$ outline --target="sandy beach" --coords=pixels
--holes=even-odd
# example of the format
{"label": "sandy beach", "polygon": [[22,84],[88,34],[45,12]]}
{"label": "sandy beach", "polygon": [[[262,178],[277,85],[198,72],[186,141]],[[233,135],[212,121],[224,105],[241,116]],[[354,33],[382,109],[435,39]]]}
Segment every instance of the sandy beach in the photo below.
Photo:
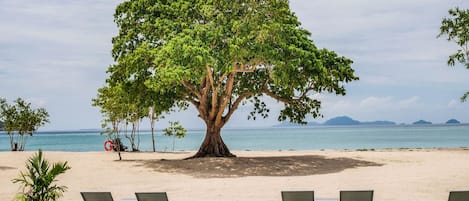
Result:
{"label": "sandy beach", "polygon": [[[123,153],[123,161],[116,161],[118,154],[102,152],[45,152],[45,157],[52,162],[63,161],[68,161],[72,169],[59,177],[59,184],[67,186],[68,190],[60,200],[73,201],[82,200],[79,193],[83,191],[110,191],[116,201],[126,198],[134,198],[134,192],[155,192],[166,191],[171,201],[281,201],[280,191],[285,190],[315,190],[315,198],[338,198],[340,190],[374,190],[374,201],[440,201],[448,199],[448,192],[454,190],[469,190],[469,150],[459,149],[409,149],[407,150],[347,151],[325,150],[327,151],[238,151],[233,152],[240,157],[266,157],[303,156],[320,157],[311,169],[324,167],[328,169],[334,166],[340,166],[342,160],[353,159],[364,163],[355,167],[319,172],[310,175],[292,176],[250,176],[236,175],[229,176],[217,175],[213,176],[181,171],[167,169],[159,170],[163,167],[150,163],[162,159],[179,159],[187,157],[194,153]],[[24,169],[26,160],[35,152],[0,152],[0,200],[12,200],[20,186],[11,182]],[[330,166],[326,165],[331,161],[339,161]],[[339,160],[324,160],[326,159],[341,159]],[[374,165],[365,165],[369,163]]]}

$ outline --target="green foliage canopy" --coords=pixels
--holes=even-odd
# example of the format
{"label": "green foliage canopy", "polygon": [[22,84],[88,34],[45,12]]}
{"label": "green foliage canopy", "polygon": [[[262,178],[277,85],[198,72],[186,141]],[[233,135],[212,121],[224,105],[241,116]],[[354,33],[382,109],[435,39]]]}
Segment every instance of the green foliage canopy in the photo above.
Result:
{"label": "green foliage canopy", "polygon": [[311,92],[332,92],[342,96],[346,93],[343,83],[358,79],[351,67],[352,61],[326,49],[318,49],[309,38],[311,33],[301,27],[297,18],[289,8],[287,0],[203,0],[130,0],[122,3],[116,8],[115,21],[119,28],[119,34],[113,38],[113,56],[117,63],[109,68],[110,77],[109,81],[114,84],[146,78],[143,82],[147,87],[162,93],[172,92],[167,102],[191,102],[198,110],[200,115],[206,122],[214,120],[223,125],[244,99],[252,99],[255,103],[255,113],[266,114],[268,110],[257,97],[267,95],[285,104],[285,108],[281,112],[279,120],[288,119],[293,122],[303,123],[306,114],[319,115],[320,102],[311,98]]}
{"label": "green foliage canopy", "polygon": [[254,108],[249,117],[255,119],[258,114],[266,118],[270,111],[260,96],[269,96],[285,105],[277,120],[305,123],[304,119],[310,113],[314,118],[320,115],[319,110],[321,102],[313,98],[312,94],[325,92],[345,95],[344,83],[358,80],[351,67],[352,61],[326,49],[318,49],[310,38],[311,33],[302,28],[295,14],[289,9],[289,0],[127,0],[117,6],[114,17],[119,30],[119,34],[112,39],[113,47],[112,54],[116,63],[108,68],[109,77],[107,81],[110,87],[125,85],[135,86],[134,90],[127,92],[136,96],[138,100],[147,99],[139,93],[133,93],[139,89],[145,91],[149,89],[157,94],[157,102],[152,98],[152,103],[163,111],[173,107],[186,106],[190,103],[197,109],[198,115],[206,124],[206,135],[199,151],[194,157],[215,156],[232,156],[221,137],[221,129],[241,104],[252,102]]}
{"label": "green foliage canopy", "polygon": [[[448,11],[450,16],[443,19],[441,24],[439,37],[445,37],[449,41],[456,43],[460,48],[457,52],[449,56],[448,62],[447,62],[449,66],[453,66],[457,63],[461,63],[469,70],[469,9],[454,8]],[[469,90],[461,98],[462,101],[465,101],[469,95]]]}
{"label": "green foliage canopy", "polygon": [[[13,104],[9,104],[6,99],[0,97],[0,119],[4,124],[4,129],[10,137],[11,150],[16,150],[23,151],[25,147],[26,140],[25,135],[29,135],[32,136],[35,131],[41,126],[49,122],[49,115],[47,111],[43,108],[33,109],[30,103],[27,102],[20,98],[16,99]],[[14,138],[15,134],[17,134],[17,139]]]}

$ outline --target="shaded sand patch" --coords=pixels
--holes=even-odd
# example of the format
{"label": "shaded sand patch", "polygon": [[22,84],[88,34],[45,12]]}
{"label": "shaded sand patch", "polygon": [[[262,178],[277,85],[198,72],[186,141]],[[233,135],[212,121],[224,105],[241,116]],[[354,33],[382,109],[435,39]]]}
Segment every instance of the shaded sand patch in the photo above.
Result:
{"label": "shaded sand patch", "polygon": [[142,166],[153,169],[155,171],[169,173],[179,173],[201,178],[216,178],[233,177],[256,176],[302,176],[340,172],[346,169],[351,168],[373,166],[381,166],[382,164],[367,161],[348,158],[327,158],[323,156],[307,155],[303,156],[289,156],[267,157],[247,157],[225,158],[201,158],[186,160],[131,160],[137,162]]}
{"label": "shaded sand patch", "polygon": [[5,166],[0,166],[0,171],[5,170],[7,170],[16,169],[16,168]]}

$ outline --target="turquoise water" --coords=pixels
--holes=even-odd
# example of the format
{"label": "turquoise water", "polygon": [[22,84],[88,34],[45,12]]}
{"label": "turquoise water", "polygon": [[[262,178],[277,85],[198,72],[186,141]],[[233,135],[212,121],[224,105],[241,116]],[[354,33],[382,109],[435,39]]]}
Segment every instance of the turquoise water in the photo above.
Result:
{"label": "turquoise water", "polygon": [[[469,147],[469,125],[432,125],[430,126],[400,126],[378,127],[322,127],[300,128],[283,128],[223,130],[222,135],[225,142],[231,150],[309,150],[332,149],[371,149],[394,148],[450,148]],[[36,150],[40,148],[47,151],[103,151],[103,143],[106,138],[97,132],[78,132],[69,131],[65,132],[40,132],[29,138],[25,150]],[[203,139],[205,131],[201,130],[188,131],[188,135],[182,139],[176,139],[175,150],[197,150]],[[173,138],[165,136],[159,131],[156,136],[157,150],[162,151],[172,151]],[[150,132],[141,132],[140,151],[152,151],[151,136]],[[9,137],[4,133],[0,133],[0,151],[9,151]],[[123,138],[124,145],[129,146],[128,140]]]}

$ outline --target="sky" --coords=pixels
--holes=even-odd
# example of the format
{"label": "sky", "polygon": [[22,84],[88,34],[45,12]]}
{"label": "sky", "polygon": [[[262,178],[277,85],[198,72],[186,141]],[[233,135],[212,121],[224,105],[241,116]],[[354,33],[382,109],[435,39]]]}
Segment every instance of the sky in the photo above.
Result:
{"label": "sky", "polygon": [[[448,56],[456,51],[458,47],[442,38],[437,38],[442,18],[448,16],[447,11],[453,7],[469,8],[469,1],[461,0],[352,0],[290,0],[290,7],[296,13],[304,28],[312,33],[311,38],[317,47],[332,50],[354,61],[353,67],[361,80],[346,84],[347,96],[337,96],[329,94],[314,94],[322,103],[321,112],[325,117],[317,119],[307,118],[308,121],[322,122],[333,117],[346,115],[361,121],[382,120],[394,121],[398,123],[411,123],[421,119],[437,123],[442,123],[452,118],[469,123],[469,102],[461,103],[459,99],[469,88],[469,71],[462,66],[448,67],[446,63]],[[100,128],[102,117],[98,108],[91,106],[91,99],[96,96],[97,89],[105,84],[107,66],[113,63],[111,52],[112,45],[111,38],[117,34],[117,28],[113,20],[114,9],[122,1],[112,0],[0,0],[0,96],[11,101],[19,97],[32,102],[35,107],[44,107],[50,113],[50,122],[39,130],[67,130]],[[253,121],[247,120],[247,114],[253,109],[249,105],[239,108],[225,128],[266,127],[278,124],[277,117],[282,105],[269,98],[264,98],[271,110],[270,118]],[[204,128],[204,124],[197,116],[195,109],[190,108],[186,111],[174,113],[159,121],[156,126],[162,128],[168,126],[168,121],[179,120],[185,128]],[[143,127],[149,126],[144,122]]]}

